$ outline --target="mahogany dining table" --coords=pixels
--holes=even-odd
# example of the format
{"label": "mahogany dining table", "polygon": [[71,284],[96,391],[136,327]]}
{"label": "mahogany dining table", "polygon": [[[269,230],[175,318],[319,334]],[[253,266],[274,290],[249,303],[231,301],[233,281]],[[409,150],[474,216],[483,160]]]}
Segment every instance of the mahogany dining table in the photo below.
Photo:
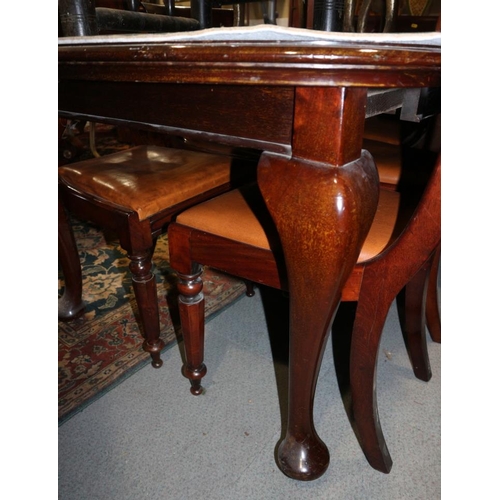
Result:
{"label": "mahogany dining table", "polygon": [[305,31],[266,26],[268,37],[259,38],[259,28],[249,34],[259,39],[242,39],[237,29],[233,39],[229,27],[223,39],[208,39],[196,34],[177,37],[161,35],[118,35],[59,38],[59,116],[120,125],[262,151],[258,167],[258,184],[275,223],[283,246],[288,276],[290,303],[290,349],[288,414],[286,434],[278,449],[278,467],[289,476],[303,481],[320,477],[329,466],[329,451],[315,430],[313,414],[314,397],[319,368],[329,331],[340,300],[342,287],[354,266],[375,212],[379,186],[377,171],[371,155],[362,152],[363,127],[378,92],[384,89],[412,89],[440,87],[441,47],[414,34],[415,40],[381,35],[325,34],[316,39],[297,36]]}

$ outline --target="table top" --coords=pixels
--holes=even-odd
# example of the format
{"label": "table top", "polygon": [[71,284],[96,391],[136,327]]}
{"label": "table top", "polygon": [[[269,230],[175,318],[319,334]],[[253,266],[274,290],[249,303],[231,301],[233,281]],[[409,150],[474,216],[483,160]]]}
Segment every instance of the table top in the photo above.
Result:
{"label": "table top", "polygon": [[358,86],[375,88],[440,86],[441,33],[383,34],[329,33],[293,28],[259,26],[248,28],[221,28],[181,34],[113,35],[63,38],[59,39],[59,77],[65,79],[129,81],[214,84],[221,83],[252,85],[271,85]]}

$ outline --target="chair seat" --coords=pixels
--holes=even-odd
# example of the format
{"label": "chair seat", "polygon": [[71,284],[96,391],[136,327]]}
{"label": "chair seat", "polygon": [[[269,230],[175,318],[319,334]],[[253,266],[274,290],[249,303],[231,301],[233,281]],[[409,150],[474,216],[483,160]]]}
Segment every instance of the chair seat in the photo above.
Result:
{"label": "chair seat", "polygon": [[375,161],[379,175],[380,182],[386,187],[393,186],[394,188],[399,184],[402,173],[402,152],[400,146],[395,145],[365,138],[363,141],[363,148],[369,151],[372,155]]}
{"label": "chair seat", "polygon": [[91,196],[129,211],[136,211],[140,220],[144,220],[161,211],[235,179],[231,171],[232,158],[227,156],[153,146],[139,146],[105,156],[65,166],[59,168],[59,178],[61,182],[83,194]]}
{"label": "chair seat", "polygon": [[[178,215],[176,222],[180,224],[218,236],[264,249],[270,250],[271,246],[258,214],[256,215],[253,209],[260,206],[259,193],[257,185],[243,189],[236,189],[190,208]],[[359,257],[358,262],[364,262],[377,255],[391,242],[397,220],[400,196],[398,192],[382,189],[380,193],[379,202],[374,220]]]}
{"label": "chair seat", "polygon": [[371,140],[399,146],[401,145],[401,123],[399,119],[394,119],[394,116],[388,117],[382,115],[376,115],[365,120],[364,134],[364,138]]}

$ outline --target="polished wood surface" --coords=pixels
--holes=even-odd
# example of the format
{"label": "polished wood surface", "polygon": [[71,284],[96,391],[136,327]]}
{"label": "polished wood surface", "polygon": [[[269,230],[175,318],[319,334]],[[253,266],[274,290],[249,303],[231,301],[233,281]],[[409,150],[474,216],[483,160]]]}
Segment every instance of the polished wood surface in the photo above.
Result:
{"label": "polished wood surface", "polygon": [[[290,147],[293,115],[293,89],[281,87],[249,87],[243,96],[240,88],[227,85],[219,85],[215,87],[191,84],[182,85],[143,82],[79,81],[65,81],[60,84],[59,105],[61,110],[72,109],[71,115],[92,116],[97,121],[113,121],[114,123],[132,125],[137,122],[147,125],[154,123],[152,130],[160,129],[178,135],[197,138],[201,136],[214,137],[227,143],[282,152],[288,151]],[[241,120],[242,107],[266,111],[262,118],[252,124]],[[186,109],[194,109],[197,113],[186,113]],[[233,138],[244,137],[244,141]],[[122,102],[127,102],[127,106],[123,106]],[[222,106],[221,102],[230,104]]]}
{"label": "polished wood surface", "polygon": [[439,47],[415,45],[383,45],[379,47],[368,44],[314,44],[305,42],[255,43],[248,42],[130,43],[103,44],[95,43],[64,45],[64,39],[60,39],[59,54],[59,80],[155,82],[217,84],[231,84],[240,83],[248,86],[279,85],[349,86],[382,88],[393,87],[416,87],[439,86],[441,51]]}
{"label": "polished wood surface", "polygon": [[[440,48],[417,46],[288,42],[138,42],[67,44],[61,39],[59,50],[59,115],[125,125],[265,151],[259,164],[258,181],[268,208],[274,219],[284,248],[291,294],[290,397],[286,438],[280,447],[278,466],[289,476],[301,480],[315,479],[323,474],[329,464],[329,452],[315,431],[312,411],[318,368],[327,333],[340,298],[340,291],[355,263],[374,214],[378,190],[378,180],[374,164],[360,156],[368,88],[440,86]],[[351,210],[338,210],[329,203],[335,193]],[[182,118],[168,111],[174,104],[167,96],[174,91]],[[308,350],[308,363],[299,362],[303,348]],[[198,91],[205,93],[206,105],[196,98]],[[142,100],[140,107],[133,104],[136,99]],[[228,118],[221,121],[218,112]],[[156,98],[147,98],[149,91]]]}

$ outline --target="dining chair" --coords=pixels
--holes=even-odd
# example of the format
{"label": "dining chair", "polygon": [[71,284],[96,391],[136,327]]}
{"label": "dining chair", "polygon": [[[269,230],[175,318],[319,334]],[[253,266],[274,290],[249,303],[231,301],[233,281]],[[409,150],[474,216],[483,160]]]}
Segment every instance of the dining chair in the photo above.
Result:
{"label": "dining chair", "polygon": [[120,244],[127,252],[130,262],[129,267],[145,340],[143,346],[144,350],[150,353],[154,367],[161,367],[160,352],[164,345],[160,335],[159,308],[152,258],[157,237],[165,232],[174,215],[196,203],[206,200],[255,178],[256,160],[237,155],[233,156],[154,146],[138,146],[123,151],[59,167],[59,258],[64,275],[65,289],[59,301],[59,320],[72,320],[83,312],[81,268],[77,248],[67,216],[66,211],[84,220],[90,221],[117,234]]}
{"label": "dining chair", "polygon": [[[310,0],[306,2],[302,0],[289,0],[289,27],[313,29],[325,31],[350,32],[408,32],[441,31],[441,16],[435,12],[420,14],[408,12],[400,14],[399,1],[390,0]],[[424,12],[428,10],[428,4]]]}
{"label": "dining chair", "polygon": [[100,7],[99,0],[63,0],[59,0],[58,7],[59,36],[92,36],[101,34],[134,33],[164,33],[197,30],[201,28],[200,22],[194,15],[190,18],[172,15],[162,15],[150,14],[143,9],[139,10],[141,2],[134,0],[128,0],[120,5],[111,4],[114,8]]}
{"label": "dining chair", "polygon": [[[419,163],[430,164],[423,159],[430,154],[426,150],[420,151],[407,145],[416,142],[421,142],[422,134],[430,135],[434,134],[432,125],[420,129],[403,127],[397,116],[378,115],[365,120],[364,137],[363,147],[371,152],[376,160],[380,182],[380,186],[386,189],[392,189],[404,194],[404,198],[415,197],[413,191],[417,190],[417,196],[430,175],[428,171],[419,167]],[[425,323],[431,338],[434,342],[441,343],[441,326],[438,290],[439,270],[441,253],[439,245],[425,269],[425,273],[422,278],[421,286],[426,286]],[[410,293],[409,285],[405,290]],[[387,147],[387,144],[399,147]],[[421,293],[417,291],[417,298]],[[431,142],[428,138],[425,142]]]}
{"label": "dining chair", "polygon": [[[423,144],[427,148],[434,149],[434,143],[439,143],[439,132],[435,118],[430,118],[431,124],[403,124],[397,115],[382,114],[365,119],[363,147],[371,152],[377,163],[381,187],[388,189],[394,189],[400,192],[405,192],[415,189],[415,182],[421,186],[427,181],[429,173],[420,169],[414,160],[409,166],[406,161],[408,154],[403,154],[409,151],[412,157],[417,152],[413,146],[417,144]],[[426,326],[433,341],[441,344],[441,325],[438,289],[440,258],[441,254],[439,245],[426,269],[425,279],[424,283],[427,288],[425,310]],[[399,146],[399,150],[395,148],[387,148],[386,144]],[[407,173],[420,175],[420,179],[413,174],[409,179]],[[408,293],[410,288],[406,287]],[[424,150],[424,155],[428,154]]]}
{"label": "dining chair", "polygon": [[[302,5],[298,2],[292,0],[290,8],[290,18],[292,22],[291,26],[299,27],[303,27],[325,31],[364,32],[368,31],[367,27],[369,15],[374,3],[372,0],[361,0],[358,2],[355,0],[310,0]],[[376,2],[376,7],[380,7],[382,3],[383,11],[381,18],[383,26],[381,27],[384,32],[394,31],[395,19],[397,16],[397,2],[394,0],[384,0],[384,2]],[[293,14],[293,10],[300,12]]]}
{"label": "dining chair", "polygon": [[[423,195],[415,210],[403,225],[400,217],[401,195],[395,190],[381,189],[377,212],[357,262],[342,292],[342,302],[357,302],[350,355],[350,383],[352,395],[352,416],[357,437],[368,461],[376,470],[390,472],[392,462],[379,421],[376,394],[376,368],[379,343],[389,307],[403,288],[409,284],[412,289],[408,296],[409,311],[404,324],[410,358],[415,376],[428,381],[431,375],[423,324],[427,268],[440,239],[440,160],[437,161]],[[180,213],[168,229],[170,262],[178,276],[179,308],[185,351],[183,373],[190,381],[192,394],[199,395],[204,391],[201,382],[207,371],[204,361],[204,304],[202,274],[202,266],[209,266],[250,281],[283,290],[287,289],[286,267],[277,232],[256,185],[231,191]],[[421,300],[415,300],[418,291]],[[421,279],[413,283],[416,275]]]}

